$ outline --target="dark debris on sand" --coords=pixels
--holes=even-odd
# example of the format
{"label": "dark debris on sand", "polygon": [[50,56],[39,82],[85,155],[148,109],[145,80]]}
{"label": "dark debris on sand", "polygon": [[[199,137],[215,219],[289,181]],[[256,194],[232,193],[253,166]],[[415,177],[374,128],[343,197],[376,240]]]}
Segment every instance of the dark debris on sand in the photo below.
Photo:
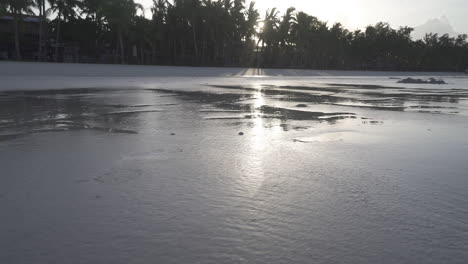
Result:
{"label": "dark debris on sand", "polygon": [[444,80],[440,79],[430,78],[426,80],[421,79],[407,78],[405,79],[399,80],[398,83],[411,84],[447,84]]}

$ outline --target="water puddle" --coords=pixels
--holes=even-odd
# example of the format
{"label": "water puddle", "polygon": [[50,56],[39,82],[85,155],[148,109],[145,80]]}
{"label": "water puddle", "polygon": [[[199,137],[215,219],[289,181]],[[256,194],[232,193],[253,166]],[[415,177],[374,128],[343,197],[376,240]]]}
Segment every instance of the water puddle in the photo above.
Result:
{"label": "water puddle", "polygon": [[[139,131],[133,124],[135,120],[148,118],[142,114],[154,115],[166,114],[179,107],[184,107],[184,102],[200,107],[189,111],[198,112],[201,120],[231,120],[245,123],[250,121],[257,122],[262,119],[275,119],[281,122],[281,129],[285,131],[296,131],[307,130],[309,124],[292,126],[291,122],[328,122],[329,126],[345,120],[362,119],[360,125],[382,125],[383,121],[373,120],[373,111],[411,112],[416,113],[462,115],[468,114],[467,106],[468,92],[463,89],[441,89],[428,85],[422,88],[413,87],[398,87],[364,84],[317,83],[309,85],[273,85],[269,84],[241,85],[204,85],[197,90],[191,89],[82,89],[6,92],[0,93],[0,140],[4,141],[33,133],[47,133],[77,130],[92,130],[107,133],[135,134]],[[297,139],[302,142],[308,139]]]}

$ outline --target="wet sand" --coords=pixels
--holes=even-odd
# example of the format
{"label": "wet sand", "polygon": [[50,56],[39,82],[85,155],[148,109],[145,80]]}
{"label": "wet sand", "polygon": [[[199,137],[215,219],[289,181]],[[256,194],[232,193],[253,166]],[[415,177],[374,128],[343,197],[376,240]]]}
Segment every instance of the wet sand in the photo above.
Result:
{"label": "wet sand", "polygon": [[62,75],[51,78],[28,73],[0,76],[0,155],[1,172],[0,201],[2,224],[0,228],[0,263],[370,263],[467,263],[468,253],[468,79],[450,75],[443,77],[447,85],[397,83],[399,75],[393,73],[341,76],[195,76],[137,77]]}

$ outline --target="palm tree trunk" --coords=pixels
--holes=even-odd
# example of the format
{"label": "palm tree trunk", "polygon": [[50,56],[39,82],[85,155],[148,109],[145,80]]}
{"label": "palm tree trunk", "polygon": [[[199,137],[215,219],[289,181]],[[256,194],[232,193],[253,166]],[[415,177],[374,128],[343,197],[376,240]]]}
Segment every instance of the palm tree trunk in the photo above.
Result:
{"label": "palm tree trunk", "polygon": [[96,38],[94,44],[95,49],[94,50],[94,58],[97,63],[99,60],[100,43],[101,33],[101,17],[96,15],[94,17],[94,20],[96,24]]}
{"label": "palm tree trunk", "polygon": [[262,40],[263,39],[259,38],[255,46],[256,52],[256,67],[257,69],[260,68],[260,60],[261,54],[263,51],[263,47],[260,51],[259,49],[259,45]]}
{"label": "palm tree trunk", "polygon": [[207,42],[208,41],[204,40],[202,45],[201,58],[201,65],[205,65],[206,61],[206,52],[205,54],[206,50]]}
{"label": "palm tree trunk", "polygon": [[20,42],[19,41],[19,33],[18,16],[20,15],[16,14],[14,16],[14,22],[15,38],[15,42],[16,56],[16,60],[21,60]]}
{"label": "palm tree trunk", "polygon": [[61,17],[60,11],[57,18],[58,23],[57,21],[57,29],[56,40],[55,57],[55,62],[58,62],[59,46],[60,30],[61,22],[60,16]]}
{"label": "palm tree trunk", "polygon": [[[43,60],[47,60],[47,48],[45,44],[46,43],[48,42],[44,41],[44,37],[48,37],[46,36],[44,36],[44,27],[42,30],[43,37],[42,50],[43,54],[41,54]],[[47,0],[43,0],[42,3],[42,18],[44,24],[45,22],[47,27],[46,14],[46,10],[45,1]],[[45,52],[46,56],[44,58],[44,54]]]}
{"label": "palm tree trunk", "polygon": [[174,66],[176,64],[177,52],[177,46],[176,39],[174,39],[173,44],[172,54],[173,62]]}
{"label": "palm tree trunk", "polygon": [[140,58],[140,64],[144,65],[146,64],[145,62],[145,58],[144,49],[142,44],[140,44],[140,54],[139,52]]}
{"label": "palm tree trunk", "polygon": [[125,64],[125,57],[124,44],[121,30],[118,30],[118,35],[120,47],[121,59],[121,64]]}
{"label": "palm tree trunk", "polygon": [[193,38],[194,45],[195,59],[195,64],[198,64],[198,57],[199,57],[198,53],[198,49],[196,33],[196,29],[194,23],[192,28]]}
{"label": "palm tree trunk", "polygon": [[39,36],[38,51],[38,55],[37,60],[40,61],[42,60],[42,54],[43,30],[43,11],[42,4],[43,4],[41,1],[39,8],[40,25],[39,26]]}

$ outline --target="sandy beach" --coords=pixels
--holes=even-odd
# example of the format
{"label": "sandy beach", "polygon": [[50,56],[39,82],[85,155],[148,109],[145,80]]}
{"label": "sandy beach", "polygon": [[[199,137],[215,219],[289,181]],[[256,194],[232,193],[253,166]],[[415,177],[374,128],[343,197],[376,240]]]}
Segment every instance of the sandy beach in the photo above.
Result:
{"label": "sandy beach", "polygon": [[[0,218],[0,263],[311,263],[371,263],[466,263],[468,254],[468,77],[455,73],[416,73],[181,67],[0,62]],[[397,82],[406,77],[443,79],[447,84],[403,84]]]}

